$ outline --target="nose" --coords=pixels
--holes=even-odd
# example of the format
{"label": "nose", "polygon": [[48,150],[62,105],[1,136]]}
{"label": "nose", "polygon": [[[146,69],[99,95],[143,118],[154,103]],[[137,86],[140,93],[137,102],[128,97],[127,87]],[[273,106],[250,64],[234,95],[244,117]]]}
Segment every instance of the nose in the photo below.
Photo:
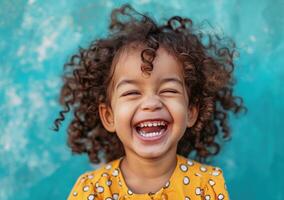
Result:
{"label": "nose", "polygon": [[144,110],[152,110],[150,111],[154,110],[163,108],[162,107],[162,104],[159,98],[159,97],[156,96],[158,95],[149,95],[151,96],[147,96],[143,101],[141,104],[141,109]]}

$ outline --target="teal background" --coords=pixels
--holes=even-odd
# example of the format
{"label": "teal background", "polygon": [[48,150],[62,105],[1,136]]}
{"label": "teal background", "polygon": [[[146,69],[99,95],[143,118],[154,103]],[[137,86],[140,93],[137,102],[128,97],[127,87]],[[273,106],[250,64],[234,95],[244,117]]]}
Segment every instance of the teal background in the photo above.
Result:
{"label": "teal background", "polygon": [[279,200],[284,199],[284,183],[283,179],[284,159],[283,151],[284,141],[283,121],[284,107],[284,68],[283,63],[284,43],[283,39],[284,31],[284,1],[278,0],[214,0],[180,0],[157,1],[147,0],[132,1],[88,0],[17,0],[0,0],[0,200],[14,199],[18,200],[43,199],[65,199],[69,193],[78,176],[87,170],[97,167],[90,165],[86,156],[72,156],[66,145],[66,120],[58,134],[49,130],[60,109],[57,100],[59,95],[60,79],[64,64],[73,53],[77,52],[78,46],[87,47],[90,41],[106,34],[110,10],[126,2],[131,3],[139,12],[148,12],[158,20],[175,15],[187,16],[192,18],[194,22],[199,23],[206,19],[215,27],[217,32],[222,32],[234,38],[239,48],[240,56],[237,61],[236,76],[238,80],[235,91],[237,95],[243,96],[245,102],[248,108],[248,114],[237,117],[231,116],[231,123],[233,132],[232,140],[225,145],[223,151],[211,162],[223,169],[231,199],[236,200],[262,199]]}

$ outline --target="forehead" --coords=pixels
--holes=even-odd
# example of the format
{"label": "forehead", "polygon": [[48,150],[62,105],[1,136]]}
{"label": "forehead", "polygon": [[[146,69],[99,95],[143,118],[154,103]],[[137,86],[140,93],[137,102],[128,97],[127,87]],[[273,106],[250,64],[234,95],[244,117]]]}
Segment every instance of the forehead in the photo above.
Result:
{"label": "forehead", "polygon": [[140,81],[142,82],[147,80],[147,82],[158,83],[156,82],[165,78],[176,78],[183,81],[183,72],[182,65],[175,56],[168,51],[164,47],[160,47],[156,52],[156,56],[153,62],[153,69],[150,73],[150,77],[145,77],[141,69],[142,60],[141,57],[141,53],[144,47],[140,48],[128,47],[123,50],[120,54],[117,60],[114,71],[113,82],[114,86],[123,79],[130,79]]}

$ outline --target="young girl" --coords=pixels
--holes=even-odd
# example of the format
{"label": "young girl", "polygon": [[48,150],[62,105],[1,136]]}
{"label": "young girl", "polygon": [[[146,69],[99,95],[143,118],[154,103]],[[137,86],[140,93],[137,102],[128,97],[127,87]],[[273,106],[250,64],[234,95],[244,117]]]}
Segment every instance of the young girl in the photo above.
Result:
{"label": "young girl", "polygon": [[[65,109],[60,112],[60,117],[55,120],[55,130],[58,130],[60,123],[65,119],[64,114],[74,108],[74,118],[69,126],[68,133],[68,143],[74,153],[87,153],[92,163],[107,163],[95,170],[85,173],[79,177],[68,198],[70,200],[89,200],[98,199],[102,200],[121,199],[181,199],[185,200],[204,199],[216,199],[220,200],[229,198],[221,168],[203,164],[208,157],[218,154],[220,146],[215,139],[222,132],[224,138],[228,138],[230,134],[227,118],[228,112],[239,113],[244,107],[241,98],[232,95],[234,82],[232,73],[234,68],[233,59],[235,49],[234,43],[216,36],[202,34],[200,30],[195,28],[190,19],[177,16],[170,18],[165,25],[159,25],[146,15],[137,12],[127,3],[120,8],[113,10],[111,15],[110,34],[107,38],[97,40],[91,44],[88,49],[81,49],[80,53],[73,56],[70,62],[65,65],[64,84],[61,91],[61,104],[65,105]],[[187,159],[191,152],[195,156],[194,160]]]}

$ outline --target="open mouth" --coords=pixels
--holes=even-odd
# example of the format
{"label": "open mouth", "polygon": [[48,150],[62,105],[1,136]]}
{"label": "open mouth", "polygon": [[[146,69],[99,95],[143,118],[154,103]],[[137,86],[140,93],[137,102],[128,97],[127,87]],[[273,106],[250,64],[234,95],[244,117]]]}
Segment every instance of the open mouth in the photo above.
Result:
{"label": "open mouth", "polygon": [[168,122],[164,121],[158,121],[156,122],[149,122],[138,124],[135,128],[136,131],[140,137],[146,140],[151,140],[160,138],[163,134],[164,133],[165,133],[168,128]]}

